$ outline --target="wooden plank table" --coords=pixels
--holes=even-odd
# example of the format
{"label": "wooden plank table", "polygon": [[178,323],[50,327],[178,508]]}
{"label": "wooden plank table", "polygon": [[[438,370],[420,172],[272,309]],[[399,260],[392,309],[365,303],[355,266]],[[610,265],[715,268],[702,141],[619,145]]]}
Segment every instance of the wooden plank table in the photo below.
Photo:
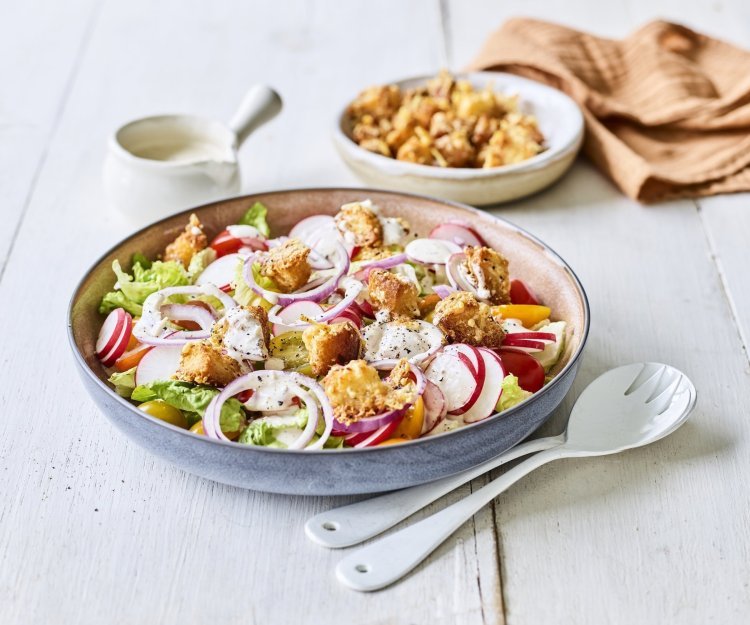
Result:
{"label": "wooden plank table", "polygon": [[[487,34],[507,18],[520,12],[619,37],[649,18],[667,17],[744,45],[750,41],[750,13],[740,0],[694,4],[665,0],[596,3],[577,0],[363,2],[178,2],[75,0],[66,3],[38,0],[0,6],[0,187],[3,191],[0,237],[0,406],[0,624],[145,623],[355,623],[360,624],[495,623],[746,623],[750,609],[750,360],[750,283],[747,278],[750,202],[747,194],[643,207],[625,198],[583,159],[561,182],[537,196],[492,210],[539,235],[570,262],[589,291],[593,318],[591,337],[574,391],[542,433],[559,432],[576,393],[606,368],[636,360],[663,360],[685,370],[700,390],[693,420],[673,436],[651,447],[604,459],[570,460],[538,470],[476,516],[401,583],[375,594],[357,594],[336,584],[332,571],[340,555],[309,543],[300,528],[311,515],[349,499],[283,497],[230,488],[179,472],[117,436],[86,396],[74,372],[62,321],[75,282],[96,256],[135,227],[107,208],[99,181],[107,134],[125,120],[154,112],[183,111],[227,118],[251,82],[273,83],[286,99],[283,115],[252,138],[241,155],[246,191],[305,186],[358,184],[336,157],[328,135],[334,110],[368,83],[465,65]],[[436,511],[484,483],[483,477],[434,504],[426,512]]]}

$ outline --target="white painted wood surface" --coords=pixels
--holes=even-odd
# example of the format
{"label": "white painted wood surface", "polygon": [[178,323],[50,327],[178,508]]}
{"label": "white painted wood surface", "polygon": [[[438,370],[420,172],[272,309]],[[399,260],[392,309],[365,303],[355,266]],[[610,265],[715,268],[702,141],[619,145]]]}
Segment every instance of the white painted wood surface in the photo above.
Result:
{"label": "white painted wood surface", "polygon": [[[5,370],[0,388],[0,623],[361,623],[366,625],[413,623],[745,623],[750,609],[750,445],[749,284],[745,269],[750,220],[748,195],[677,202],[645,208],[625,199],[584,160],[551,190],[496,212],[543,237],[574,266],[588,291],[593,309],[592,336],[574,392],[544,432],[558,431],[577,391],[608,367],[633,360],[660,359],[678,366],[693,378],[701,396],[693,421],[660,444],[617,457],[557,463],[530,476],[468,524],[401,584],[367,596],[338,587],[331,571],[340,554],[310,545],[301,531],[305,518],[345,499],[292,498],[248,492],[211,483],[166,466],[116,435],[89,401],[73,371],[62,323],[68,298],[80,274],[100,252],[136,227],[106,209],[99,178],[106,136],[118,123],[143,114],[177,110],[228,117],[249,83],[264,80],[280,89],[287,105],[282,116],[251,139],[241,155],[247,191],[310,185],[357,185],[333,152],[328,133],[333,110],[367,83],[466,64],[486,35],[509,16],[524,13],[619,37],[653,16],[671,18],[740,43],[750,41],[748,9],[738,0],[701,6],[662,0],[597,3],[579,0],[360,2],[95,2],[39,2],[0,4],[0,180],[3,189],[0,272],[0,357]],[[444,499],[452,501],[468,492],[468,487]]]}

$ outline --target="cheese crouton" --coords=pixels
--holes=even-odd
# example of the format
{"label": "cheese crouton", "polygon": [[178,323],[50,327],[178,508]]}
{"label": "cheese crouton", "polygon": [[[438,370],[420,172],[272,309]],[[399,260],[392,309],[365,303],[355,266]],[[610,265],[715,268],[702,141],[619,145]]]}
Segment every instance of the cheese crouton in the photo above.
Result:
{"label": "cheese crouton", "polygon": [[270,331],[267,313],[261,306],[239,306],[230,310],[223,319],[214,324],[211,334],[211,343],[218,350],[239,361],[250,360],[260,361],[268,358],[269,352]]}
{"label": "cheese crouton", "polygon": [[360,358],[363,347],[363,341],[358,330],[353,323],[345,321],[340,323],[324,324],[314,324],[304,330],[302,339],[309,354],[309,359],[313,374],[317,376],[326,375],[334,364],[343,365],[353,360]]}
{"label": "cheese crouton", "polygon": [[366,206],[358,202],[342,205],[335,218],[335,223],[344,236],[344,238],[354,245],[362,247],[380,247],[383,243],[383,235],[382,226],[376,213]]}
{"label": "cheese crouton", "polygon": [[418,290],[415,284],[403,276],[395,274],[383,269],[373,269],[369,275],[368,286],[371,305],[375,311],[385,310],[392,316],[397,317],[401,316],[413,318],[419,316],[420,312],[418,301]]}
{"label": "cheese crouton", "polygon": [[343,366],[334,365],[321,383],[332,405],[335,417],[339,422],[348,423],[387,411],[399,409],[413,399],[414,391],[413,386],[395,388],[380,378],[378,371],[363,360],[354,360]]}
{"label": "cheese crouton", "polygon": [[186,269],[189,265],[191,260],[194,255],[207,247],[208,241],[206,236],[203,231],[203,227],[199,219],[195,214],[191,214],[187,225],[182,233],[171,243],[166,248],[163,257],[163,261],[175,261],[181,263]]}
{"label": "cheese crouton", "polygon": [[467,344],[492,348],[500,347],[505,335],[501,325],[492,315],[490,306],[477,300],[473,295],[464,291],[453,294],[442,300],[435,306],[434,322],[446,335],[451,342]]}
{"label": "cheese crouton", "polygon": [[219,350],[208,340],[187,342],[182,349],[179,367],[173,377],[178,380],[194,383],[220,387],[224,387],[243,373],[240,363]]}
{"label": "cheese crouton", "polygon": [[281,292],[290,293],[304,286],[309,280],[312,269],[307,259],[311,250],[298,239],[289,239],[279,246],[273,248],[260,259],[260,274],[273,280]]}
{"label": "cheese crouton", "polygon": [[510,284],[507,260],[497,252],[487,247],[473,247],[469,246],[465,248],[466,259],[465,267],[469,279],[477,288],[481,298],[487,300],[493,304],[510,304]]}

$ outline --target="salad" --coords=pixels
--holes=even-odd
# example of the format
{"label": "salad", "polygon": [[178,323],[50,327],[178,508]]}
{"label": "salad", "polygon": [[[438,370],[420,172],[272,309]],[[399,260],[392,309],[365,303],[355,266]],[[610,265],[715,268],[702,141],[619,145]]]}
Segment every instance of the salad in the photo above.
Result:
{"label": "salad", "polygon": [[127,273],[117,260],[111,265],[117,281],[98,306],[104,318],[95,349],[116,391],[148,414],[198,435],[245,445],[310,450],[397,444],[466,426],[513,407],[543,387],[562,352],[566,323],[549,320],[552,313],[521,280],[511,280],[508,261],[466,222],[445,221],[425,235],[415,232],[403,218],[384,215],[370,199],[343,205],[335,216],[315,215],[299,221],[286,236],[269,231],[266,206],[255,202],[241,219],[210,240],[196,215],[191,215],[185,229],[155,260],[136,253]]}

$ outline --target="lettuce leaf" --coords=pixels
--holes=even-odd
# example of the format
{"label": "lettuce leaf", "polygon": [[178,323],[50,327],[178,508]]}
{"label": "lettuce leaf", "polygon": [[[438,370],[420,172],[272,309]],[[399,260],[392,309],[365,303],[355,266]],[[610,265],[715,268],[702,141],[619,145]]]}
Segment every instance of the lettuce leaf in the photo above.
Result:
{"label": "lettuce leaf", "polygon": [[521,388],[518,383],[518,378],[510,373],[502,380],[502,392],[499,400],[496,406],[496,411],[501,411],[506,410],[516,405],[531,395],[532,393]]}
{"label": "lettuce leaf", "polygon": [[[274,415],[262,417],[253,420],[243,432],[238,441],[243,444],[281,448],[287,448],[289,444],[301,435],[307,424],[308,412],[306,408],[299,408],[294,414],[286,415]],[[329,437],[322,447],[330,449],[343,447],[343,437]],[[311,440],[311,444],[319,439],[325,428],[324,419],[319,419],[315,434]]]}
{"label": "lettuce leaf", "polygon": [[247,225],[255,227],[258,231],[266,237],[270,237],[270,229],[266,220],[268,210],[266,206],[259,202],[256,202],[245,214],[238,223],[241,225]]}
{"label": "lettuce leaf", "polygon": [[136,366],[124,372],[114,372],[110,377],[108,381],[115,386],[115,389],[118,394],[126,398],[130,398],[133,391],[136,388],[135,379]]}
{"label": "lettuce leaf", "polygon": [[124,308],[133,315],[140,315],[142,311],[142,304],[150,294],[167,287],[189,285],[190,281],[188,274],[181,264],[173,261],[155,261],[145,268],[137,259],[133,264],[132,275],[125,272],[121,267],[119,260],[115,260],[111,266],[117,278],[114,291],[106,294],[103,298],[99,308],[100,313],[105,314],[118,307]]}
{"label": "lettuce leaf", "polygon": [[193,255],[190,261],[187,271],[191,283],[204,271],[209,264],[216,260],[217,256],[216,252],[212,248],[208,247]]}
{"label": "lettuce leaf", "polygon": [[[243,267],[244,263],[240,261],[235,272],[235,276],[232,285],[234,288],[233,298],[240,304],[246,306],[250,305],[261,306],[268,311],[273,305],[252,290],[247,284],[243,276]],[[258,262],[253,264],[253,273],[257,284],[267,290],[277,290],[278,288],[274,282],[269,278],[260,275]]]}
{"label": "lettuce leaf", "polygon": [[[189,419],[191,414],[203,417],[209,404],[214,397],[219,394],[219,390],[211,387],[173,380],[158,380],[146,384],[137,386],[132,393],[131,399],[138,402],[142,402],[160,399],[186,413]],[[244,427],[246,419],[242,404],[235,398],[231,398],[222,405],[220,419],[221,429],[225,432],[238,432]]]}

